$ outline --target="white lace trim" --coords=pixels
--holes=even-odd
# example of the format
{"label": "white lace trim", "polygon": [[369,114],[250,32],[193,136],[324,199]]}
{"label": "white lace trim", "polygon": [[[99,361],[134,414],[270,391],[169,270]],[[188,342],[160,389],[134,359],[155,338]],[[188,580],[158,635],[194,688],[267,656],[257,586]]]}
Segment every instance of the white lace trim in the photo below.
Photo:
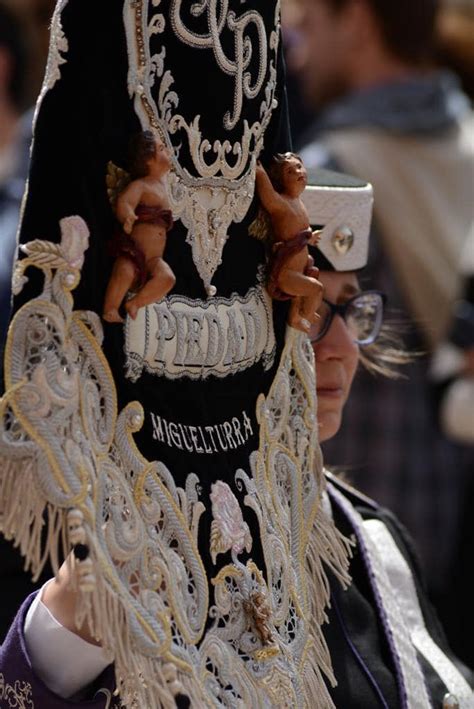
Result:
{"label": "white lace trim", "polygon": [[65,64],[67,60],[64,55],[68,52],[69,48],[68,41],[64,33],[61,20],[62,12],[70,0],[58,0],[53,16],[51,25],[49,50],[45,75],[42,87],[36,109],[37,113],[44,97],[55,85],[61,79],[61,65]]}

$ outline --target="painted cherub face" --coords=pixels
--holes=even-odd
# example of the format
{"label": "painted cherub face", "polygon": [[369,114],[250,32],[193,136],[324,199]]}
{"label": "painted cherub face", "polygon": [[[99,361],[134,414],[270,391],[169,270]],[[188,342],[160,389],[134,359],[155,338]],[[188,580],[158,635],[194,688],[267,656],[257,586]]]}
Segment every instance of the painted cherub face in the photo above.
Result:
{"label": "painted cherub face", "polygon": [[281,179],[284,187],[284,191],[288,194],[299,194],[304,191],[307,183],[307,172],[301,160],[297,157],[291,155],[285,162],[282,168],[282,175]]}
{"label": "painted cherub face", "polygon": [[150,159],[148,164],[153,168],[157,169],[163,173],[167,172],[171,167],[171,156],[170,152],[160,138],[157,138],[155,142],[155,153],[154,157]]}

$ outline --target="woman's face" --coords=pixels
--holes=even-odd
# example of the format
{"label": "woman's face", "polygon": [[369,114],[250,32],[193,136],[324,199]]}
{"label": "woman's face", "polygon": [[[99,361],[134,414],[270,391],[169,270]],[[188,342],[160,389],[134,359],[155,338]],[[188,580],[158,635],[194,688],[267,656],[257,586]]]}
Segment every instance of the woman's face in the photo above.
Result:
{"label": "woman's face", "polygon": [[[359,355],[359,347],[353,340],[344,321],[339,315],[335,315],[328,331],[321,340],[313,345],[315,357],[318,404],[318,420],[320,441],[325,441],[335,435],[340,427],[344,405],[349,395],[353,379],[357,368]],[[324,298],[335,304],[342,304],[360,291],[355,273],[341,273],[325,271],[321,271],[318,277],[324,287]]]}

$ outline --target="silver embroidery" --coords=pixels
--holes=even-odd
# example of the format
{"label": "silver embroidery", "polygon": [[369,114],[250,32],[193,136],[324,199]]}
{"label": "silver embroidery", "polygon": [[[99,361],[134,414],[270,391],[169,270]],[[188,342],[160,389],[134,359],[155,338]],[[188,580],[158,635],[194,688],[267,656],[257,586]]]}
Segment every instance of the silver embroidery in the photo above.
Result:
{"label": "silver embroidery", "polygon": [[230,550],[238,556],[244,549],[250,553],[252,546],[252,539],[248,525],[244,521],[241,509],[237,499],[228,484],[219,480],[211,486],[210,498],[212,505],[213,520],[211,526],[211,538],[210,549],[212,561],[215,565],[217,556]]}
{"label": "silver embroidery", "polygon": [[63,55],[67,53],[69,48],[68,41],[63,31],[61,20],[61,15],[69,0],[60,0],[57,4],[53,15],[51,27],[50,44],[45,76],[39,99],[39,105],[47,92],[50,91],[61,78],[61,65],[66,63],[66,59]]}
{"label": "silver embroidery", "polygon": [[[235,125],[241,113],[243,99],[262,95],[259,118],[251,125],[243,120],[243,133],[235,142],[215,140],[211,143],[200,127],[200,114],[188,120],[178,112],[179,98],[171,72],[166,67],[166,49],[165,45],[151,57],[149,43],[143,39],[151,33],[160,35],[167,23],[161,11],[150,15],[148,0],[128,0],[124,9],[129,51],[129,92],[135,99],[135,107],[143,126],[157,129],[171,149],[171,135],[180,134],[188,146],[196,176],[192,175],[176,161],[170,177],[170,198],[174,216],[181,219],[188,231],[187,241],[191,246],[194,263],[209,295],[214,295],[215,289],[210,283],[221,261],[223,248],[228,238],[228,229],[232,222],[240,222],[246,214],[253,198],[256,160],[263,146],[263,137],[276,104],[276,62],[279,40],[279,1],[275,8],[274,28],[268,37],[261,17],[257,11],[244,11],[238,16],[233,12],[228,12],[228,0],[208,0],[194,3],[188,8],[191,18],[197,20],[206,12],[210,29],[208,35],[198,35],[182,19],[183,4],[181,0],[173,0],[170,9],[171,21],[175,32],[184,44],[198,48],[212,47],[218,68],[235,78],[234,106],[223,117],[223,127],[228,130]],[[229,59],[223,52],[220,36],[224,28],[235,36],[235,56]],[[260,58],[257,76],[253,78],[247,70],[252,54],[257,52]],[[257,45],[252,45],[253,34],[246,33],[250,25],[257,29]]]}
{"label": "silver embroidery", "polygon": [[210,376],[223,377],[240,372],[261,361],[266,371],[273,365],[276,348],[273,326],[272,303],[263,285],[250,289],[245,296],[234,295],[230,298],[213,298],[206,301],[175,295],[139,310],[136,320],[127,319],[125,343],[127,375],[134,382],[140,377],[143,371],[173,379],[188,377],[192,379],[205,379]]}
{"label": "silver embroidery", "polygon": [[104,695],[102,696],[105,697],[106,703],[104,707],[104,709],[111,709],[113,700],[113,696],[111,692],[111,691],[106,688],[102,688],[98,690],[94,696],[94,699],[98,699],[100,695]]}
{"label": "silver embroidery", "polygon": [[[197,49],[209,48],[213,51],[218,65],[221,70],[235,79],[233,115],[229,110],[224,116],[224,125],[229,130],[234,128],[241,115],[244,96],[249,99],[255,98],[262,88],[267,68],[267,39],[265,26],[259,13],[254,10],[247,10],[241,17],[237,18],[235,12],[228,10],[229,0],[205,0],[201,4],[195,3],[191,9],[191,14],[196,18],[206,13],[209,32],[205,35],[199,35],[186,26],[181,17],[183,0],[172,1],[171,16],[172,25],[176,35],[186,44]],[[235,59],[226,56],[221,41],[221,35],[226,26],[234,35]],[[250,72],[246,71],[252,56],[257,51],[259,58],[258,74],[253,81]],[[245,36],[250,25],[255,27],[258,39],[258,49],[253,46],[249,35]]]}
{"label": "silver embroidery", "polygon": [[248,440],[253,434],[251,421],[244,410],[241,417],[234,416],[231,420],[216,424],[206,426],[185,424],[167,420],[157,414],[150,412],[150,416],[153,429],[153,439],[165,444],[169,447],[200,455],[205,454],[223,453],[237,448],[246,444]]}

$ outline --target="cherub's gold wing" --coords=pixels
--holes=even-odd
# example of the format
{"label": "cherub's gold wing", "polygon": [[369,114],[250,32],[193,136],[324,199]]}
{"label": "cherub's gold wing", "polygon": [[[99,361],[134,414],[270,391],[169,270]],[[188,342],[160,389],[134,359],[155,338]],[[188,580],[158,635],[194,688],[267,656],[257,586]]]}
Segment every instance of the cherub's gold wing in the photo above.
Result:
{"label": "cherub's gold wing", "polygon": [[114,207],[119,194],[126,188],[131,181],[131,177],[129,173],[122,168],[116,165],[111,161],[108,162],[106,180],[108,196],[112,207]]}
{"label": "cherub's gold wing", "polygon": [[249,228],[249,234],[253,237],[260,241],[270,244],[273,242],[274,235],[270,217],[267,211],[261,206],[255,219],[251,224]]}

